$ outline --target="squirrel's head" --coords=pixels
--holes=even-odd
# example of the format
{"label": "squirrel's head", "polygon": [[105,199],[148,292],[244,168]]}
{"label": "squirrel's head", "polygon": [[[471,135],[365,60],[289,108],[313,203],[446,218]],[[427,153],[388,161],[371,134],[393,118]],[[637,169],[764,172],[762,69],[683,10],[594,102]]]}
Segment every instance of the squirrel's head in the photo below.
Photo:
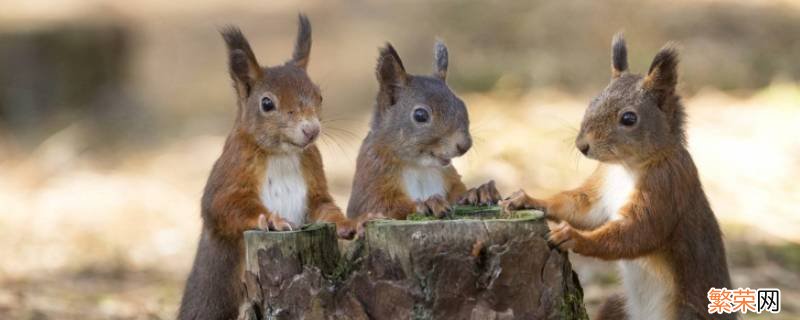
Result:
{"label": "squirrel's head", "polygon": [[238,101],[238,111],[234,130],[239,130],[249,135],[263,150],[273,152],[296,152],[313,143],[321,131],[319,117],[322,100],[319,88],[311,81],[306,72],[311,44],[311,28],[308,20],[302,13],[299,17],[298,34],[292,58],[283,65],[271,67],[263,67],[259,65],[247,40],[238,28],[231,26],[224,28],[221,33],[227,45],[230,71]]}
{"label": "squirrel's head", "polygon": [[621,34],[616,34],[612,42],[612,78],[610,83],[597,97],[593,99],[586,110],[576,142],[577,147],[585,156],[604,162],[634,164],[643,163],[686,143],[684,130],[685,113],[679,97],[676,93],[678,56],[673,44],[668,44],[657,53],[646,75],[628,73],[627,50]]}
{"label": "squirrel's head", "polygon": [[406,163],[425,166],[448,166],[451,159],[462,155],[470,149],[472,142],[469,130],[469,121],[465,104],[451,91],[446,82],[446,76],[448,64],[448,54],[446,46],[440,41],[434,45],[434,70],[431,76],[413,75],[407,73],[396,50],[389,44],[380,50],[376,71],[379,87],[376,107],[372,122],[371,133],[391,148],[394,154]]}

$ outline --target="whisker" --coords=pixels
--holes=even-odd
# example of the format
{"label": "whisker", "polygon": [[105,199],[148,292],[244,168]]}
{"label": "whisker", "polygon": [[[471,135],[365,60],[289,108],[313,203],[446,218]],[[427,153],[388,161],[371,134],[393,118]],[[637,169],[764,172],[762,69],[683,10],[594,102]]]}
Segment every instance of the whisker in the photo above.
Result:
{"label": "whisker", "polygon": [[[334,144],[337,145],[342,154],[349,155],[342,146],[339,142],[338,139],[335,138],[335,136],[329,133],[329,137]],[[349,156],[348,159],[350,158]]]}
{"label": "whisker", "polygon": [[358,139],[358,136],[354,133],[348,130],[335,127],[331,127],[329,126],[324,129],[337,131],[348,136],[353,139]]}
{"label": "whisker", "polygon": [[324,118],[320,120],[320,123],[324,123],[343,122],[362,122],[358,119],[352,118]]}
{"label": "whisker", "polygon": [[332,153],[339,155],[344,153],[340,146],[339,148],[340,152],[336,152],[336,145],[331,143],[335,140],[331,137],[331,136],[324,132],[322,137],[323,137],[327,147],[328,147]]}
{"label": "whisker", "polygon": [[354,145],[353,140],[357,140],[354,135],[350,137],[346,135],[342,136],[341,135],[345,133],[334,131],[329,131],[328,134],[333,138],[334,138],[339,142],[344,143],[346,147],[353,148],[354,148]]}
{"label": "whisker", "polygon": [[326,149],[333,151],[330,144],[327,140],[326,138],[328,138],[325,132],[322,132],[322,137],[321,135],[319,141],[323,143]]}

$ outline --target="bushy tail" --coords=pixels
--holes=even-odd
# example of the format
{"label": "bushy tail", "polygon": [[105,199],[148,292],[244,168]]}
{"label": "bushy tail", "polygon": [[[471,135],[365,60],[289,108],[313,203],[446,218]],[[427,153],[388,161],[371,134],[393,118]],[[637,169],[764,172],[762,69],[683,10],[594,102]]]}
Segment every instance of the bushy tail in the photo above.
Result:
{"label": "bushy tail", "polygon": [[241,300],[240,281],[238,271],[238,265],[241,261],[239,245],[235,242],[229,243],[211,239],[205,230],[203,230],[193,266],[187,281],[177,319],[186,320],[208,319],[212,320],[225,319],[236,319],[238,312],[238,306]]}
{"label": "bushy tail", "polygon": [[609,297],[603,304],[594,319],[599,320],[622,320],[629,319],[625,310],[625,298],[620,294],[616,294]]}

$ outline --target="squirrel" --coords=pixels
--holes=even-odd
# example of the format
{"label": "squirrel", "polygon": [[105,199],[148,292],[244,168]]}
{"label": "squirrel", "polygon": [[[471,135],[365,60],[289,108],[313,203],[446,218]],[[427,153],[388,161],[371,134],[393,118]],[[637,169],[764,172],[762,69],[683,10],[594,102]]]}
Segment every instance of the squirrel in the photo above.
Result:
{"label": "squirrel", "polygon": [[335,223],[339,238],[352,238],[358,226],[356,221],[346,218],[329,193],[319,150],[314,143],[321,130],[319,118],[322,101],[320,90],[309,78],[306,71],[311,45],[311,27],[308,18],[301,13],[296,41],[292,58],[282,66],[260,67],[246,38],[236,26],[222,28],[221,34],[227,45],[230,73],[237,98],[237,112],[233,128],[227,138],[221,155],[214,165],[204,191],[201,204],[203,225],[195,260],[186,284],[179,312],[178,319],[235,319],[242,295],[241,283],[244,248],[243,232],[249,229],[292,230],[308,222],[322,221]]}
{"label": "squirrel", "polygon": [[451,159],[465,154],[472,146],[468,114],[464,102],[451,91],[446,82],[448,63],[448,51],[443,42],[437,41],[434,47],[434,68],[432,76],[412,75],[407,73],[397,52],[389,42],[380,51],[376,71],[379,88],[370,125],[370,130],[360,147],[351,194],[347,210],[348,218],[358,218],[369,212],[376,212],[392,219],[405,219],[408,214],[418,212],[441,217],[451,212],[453,203],[468,204],[492,204],[501,199],[493,180],[474,189],[467,190],[455,168],[451,164]]}
{"label": "squirrel", "polygon": [[[529,208],[544,210],[549,219],[561,222],[550,231],[549,240],[561,249],[605,260],[619,260],[625,295],[613,295],[601,307],[598,319],[709,319],[707,293],[712,288],[731,287],[721,230],[704,192],[695,166],[686,145],[686,113],[680,97],[676,92],[678,57],[674,44],[666,44],[655,56],[645,76],[628,72],[627,51],[623,35],[619,33],[612,39],[612,78],[609,85],[588,105],[576,141],[576,147],[586,157],[599,161],[598,167],[582,185],[575,189],[559,193],[547,199],[534,198],[519,190],[499,203],[506,210]],[[717,318],[734,319],[735,314],[713,315]]]}

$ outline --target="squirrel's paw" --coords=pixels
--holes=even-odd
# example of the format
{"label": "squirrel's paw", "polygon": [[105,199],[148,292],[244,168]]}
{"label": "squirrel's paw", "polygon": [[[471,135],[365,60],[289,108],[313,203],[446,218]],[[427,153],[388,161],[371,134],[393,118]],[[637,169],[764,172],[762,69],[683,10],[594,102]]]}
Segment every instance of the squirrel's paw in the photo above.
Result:
{"label": "squirrel's paw", "polygon": [[292,225],[286,220],[282,218],[276,214],[272,214],[267,218],[266,214],[261,214],[258,219],[258,225],[259,229],[266,231],[292,231],[293,229]]}
{"label": "squirrel's paw", "polygon": [[532,198],[527,195],[524,190],[520,189],[512,194],[508,197],[503,200],[499,201],[499,204],[502,208],[504,212],[509,212],[514,210],[525,209],[541,209],[531,205],[534,202]]}
{"label": "squirrel's paw", "polygon": [[462,205],[492,205],[496,204],[500,199],[501,201],[501,196],[499,192],[496,188],[494,180],[490,180],[490,181],[476,188],[469,189],[466,194],[457,202]]}
{"label": "squirrel's paw", "polygon": [[553,245],[564,251],[574,249],[575,245],[576,232],[567,222],[562,222],[551,230],[548,236],[548,242]]}
{"label": "squirrel's paw", "polygon": [[417,203],[417,212],[422,213],[428,215],[432,215],[438,218],[442,218],[451,212],[452,208],[449,203],[444,197],[440,195],[436,195],[428,198],[427,200],[423,201]]}
{"label": "squirrel's paw", "polygon": [[336,223],[337,236],[341,239],[345,239],[349,240],[354,238],[357,230],[357,221],[348,219]]}
{"label": "squirrel's paw", "polygon": [[359,237],[363,236],[366,225],[367,222],[373,220],[390,219],[381,213],[368,213],[359,218],[357,226],[357,233],[358,237]]}

